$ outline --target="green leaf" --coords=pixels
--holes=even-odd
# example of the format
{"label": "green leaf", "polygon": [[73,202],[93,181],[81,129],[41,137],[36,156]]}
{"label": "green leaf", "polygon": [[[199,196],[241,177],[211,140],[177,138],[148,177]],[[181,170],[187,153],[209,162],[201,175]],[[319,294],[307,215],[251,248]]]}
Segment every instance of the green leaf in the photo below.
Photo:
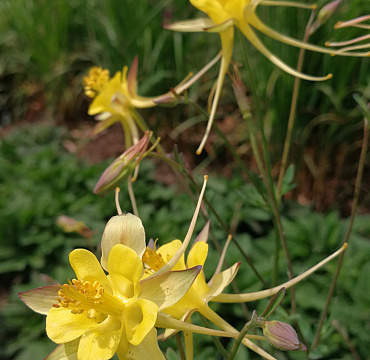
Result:
{"label": "green leaf", "polygon": [[273,313],[280,304],[284,297],[286,292],[286,290],[283,286],[274,296],[270,301],[266,308],[262,314],[261,317],[263,317],[266,319]]}

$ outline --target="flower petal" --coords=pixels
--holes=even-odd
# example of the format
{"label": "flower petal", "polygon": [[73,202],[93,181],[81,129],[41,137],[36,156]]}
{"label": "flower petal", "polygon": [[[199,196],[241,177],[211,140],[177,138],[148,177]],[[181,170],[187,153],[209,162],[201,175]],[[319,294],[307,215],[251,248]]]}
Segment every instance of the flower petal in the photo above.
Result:
{"label": "flower petal", "polygon": [[80,340],[80,338],[78,338],[74,340],[57,346],[44,360],[78,360],[77,356],[77,352]]}
{"label": "flower petal", "polygon": [[114,288],[118,290],[120,294],[127,298],[131,298],[139,293],[140,287],[139,281],[143,272],[143,265],[141,260],[133,249],[121,244],[116,244],[111,250],[109,254],[108,265],[109,277],[114,285]]}
{"label": "flower petal", "polygon": [[164,360],[166,359],[162,353],[158,345],[157,336],[157,330],[154,328],[149,331],[149,332],[142,342],[136,346],[130,346],[129,350],[126,356],[129,359],[133,359],[137,360],[148,359],[150,353],[150,360]]}
{"label": "flower petal", "polygon": [[174,304],[182,298],[191,286],[201,270],[201,266],[196,266],[190,269],[179,271],[173,271],[149,278],[140,282],[142,289],[139,298],[148,299],[156,304],[160,310],[164,309]]}
{"label": "flower petal", "polygon": [[101,244],[102,254],[101,263],[104,269],[108,270],[108,260],[109,254],[113,246],[117,244],[122,244],[134,250],[141,259],[146,247],[145,242],[145,232],[141,220],[136,216],[128,213],[112,217],[108,222],[103,233]]}
{"label": "flower petal", "polygon": [[78,350],[78,359],[82,360],[99,359],[104,360],[112,358],[116,351],[121,339],[123,327],[123,322],[118,317],[110,316],[107,319],[92,329],[85,332],[81,338]]}
{"label": "flower petal", "polygon": [[201,32],[208,28],[215,26],[214,22],[211,19],[207,18],[199,18],[194,20],[182,21],[176,22],[165,26],[165,28],[173,31],[186,32]]}
{"label": "flower petal", "polygon": [[140,344],[154,326],[157,318],[158,306],[154,303],[146,299],[140,299],[128,303],[123,314],[123,319],[124,319],[126,335],[128,340],[132,345],[136,345]]}
{"label": "flower petal", "polygon": [[206,304],[214,297],[218,295],[229,285],[236,275],[240,266],[240,262],[238,262],[226,270],[222,272],[217,274],[214,278],[211,286],[208,293],[203,299],[204,300]]}
{"label": "flower petal", "polygon": [[[166,263],[172,259],[173,257],[180,248],[182,244],[183,243],[179,240],[174,240],[171,242],[166,244],[159,247],[157,251],[157,253],[161,255],[165,263]],[[186,269],[184,258],[184,255],[182,255],[179,260],[175,265],[172,270],[182,270]]]}
{"label": "flower petal", "polygon": [[72,267],[78,279],[82,279],[86,281],[90,281],[93,282],[97,281],[101,282],[104,287],[107,285],[107,278],[100,264],[95,255],[91,252],[87,250],[83,249],[76,249],[71,252],[69,256],[69,260]]}
{"label": "flower petal", "polygon": [[34,311],[41,314],[47,315],[53,304],[57,304],[58,303],[57,299],[60,286],[56,285],[49,285],[51,286],[46,286],[34,289],[29,291],[21,292],[18,294],[20,299],[30,308]]}
{"label": "flower petal", "polygon": [[113,78],[109,82],[104,89],[93,101],[90,105],[88,111],[88,115],[95,115],[99,113],[106,111],[111,112],[111,108],[110,104],[113,96],[116,92],[122,91],[121,80],[122,76],[121,72],[117,72]]}
{"label": "flower petal", "polygon": [[86,313],[77,314],[73,314],[70,309],[60,308],[52,308],[49,312],[46,319],[46,331],[49,338],[53,341],[58,344],[65,343],[76,339],[82,335],[86,331],[98,325],[96,320],[87,318]]}

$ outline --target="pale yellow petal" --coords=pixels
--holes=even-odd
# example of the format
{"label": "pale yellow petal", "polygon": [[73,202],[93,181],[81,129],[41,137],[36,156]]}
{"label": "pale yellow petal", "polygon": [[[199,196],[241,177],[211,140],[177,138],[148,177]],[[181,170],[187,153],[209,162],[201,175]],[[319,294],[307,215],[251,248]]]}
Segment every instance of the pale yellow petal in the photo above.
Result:
{"label": "pale yellow petal", "polygon": [[127,298],[130,298],[138,294],[140,288],[139,281],[143,272],[143,265],[141,260],[135,251],[124,245],[118,244],[113,246],[109,253],[108,264],[109,277],[113,284],[114,290],[119,292],[119,294]]}
{"label": "pale yellow petal", "polygon": [[141,259],[146,247],[145,240],[145,231],[140,218],[134,215],[128,213],[112,217],[108,222],[103,233],[101,242],[102,252],[101,262],[102,266],[105,270],[108,270],[108,260],[109,254],[113,246],[117,244],[122,244],[134,250]]}
{"label": "pale yellow petal", "polygon": [[157,336],[157,330],[153,327],[146,336],[141,343],[135,346],[131,345],[126,356],[129,359],[142,360],[146,359],[155,360],[166,360],[160,349],[158,345]]}
{"label": "pale yellow petal", "polygon": [[160,310],[164,309],[174,304],[182,298],[191,286],[201,269],[201,266],[196,266],[186,270],[169,272],[156,276],[152,277],[149,279],[140,281],[142,290],[139,298],[148,299],[156,304]]}
{"label": "pale yellow petal", "polygon": [[207,28],[213,27],[215,25],[211,19],[207,18],[198,18],[198,19],[176,22],[165,26],[165,28],[173,31],[186,32],[201,32],[205,30]]}
{"label": "pale yellow petal", "polygon": [[125,330],[127,339],[132,345],[136,345],[140,344],[154,326],[157,318],[158,306],[152,302],[148,300],[144,299],[141,299],[128,303],[123,314],[123,317],[125,325]]}
{"label": "pale yellow petal", "polygon": [[74,340],[57,346],[44,360],[78,360],[77,356],[77,352],[80,340],[80,338],[78,338]]}
{"label": "pale yellow petal", "polygon": [[74,340],[79,337],[86,331],[97,326],[98,324],[96,320],[87,318],[86,312],[79,314],[73,314],[70,309],[60,308],[52,308],[48,313],[46,320],[46,331],[49,338],[53,341],[58,344],[65,343]]}
{"label": "pale yellow petal", "polygon": [[207,304],[209,300],[218,295],[229,285],[236,275],[238,270],[240,266],[240,262],[238,262],[231,267],[224,271],[217,274],[214,278],[211,286],[207,295],[203,298],[206,304]]}
{"label": "pale yellow petal", "polygon": [[49,285],[51,286],[46,286],[34,289],[29,291],[21,292],[18,294],[21,300],[30,308],[34,311],[38,313],[46,315],[49,311],[52,308],[53,304],[58,304],[57,298],[58,296],[58,291],[60,290],[60,286],[56,285]]}
{"label": "pale yellow petal", "polygon": [[107,360],[112,358],[116,351],[121,340],[123,325],[122,321],[118,317],[110,316],[107,319],[92,329],[84,333],[81,338],[78,350],[78,360],[89,360],[94,359]]}

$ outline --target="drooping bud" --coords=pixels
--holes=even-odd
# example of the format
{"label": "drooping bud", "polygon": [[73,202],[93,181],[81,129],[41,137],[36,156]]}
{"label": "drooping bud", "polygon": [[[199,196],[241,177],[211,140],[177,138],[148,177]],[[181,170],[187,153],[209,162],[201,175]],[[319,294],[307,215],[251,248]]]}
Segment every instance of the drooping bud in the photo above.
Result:
{"label": "drooping bud", "polygon": [[317,20],[312,24],[310,28],[309,33],[311,35],[322,25],[336,12],[340,5],[342,1],[343,0],[335,0],[331,2],[330,2],[324,6],[322,8],[319,12],[317,18]]}
{"label": "drooping bud", "polygon": [[239,70],[239,65],[234,63],[233,66],[233,73],[231,77],[232,84],[235,96],[236,99],[240,110],[242,114],[243,118],[251,116],[251,112],[248,98],[246,94],[247,90],[242,80],[240,71]]}
{"label": "drooping bud", "polygon": [[287,351],[296,350],[302,351],[306,351],[307,349],[305,345],[299,341],[297,334],[293,327],[289,324],[278,321],[265,321],[262,326],[263,333],[267,340],[275,347],[281,350]]}
{"label": "drooping bud", "polygon": [[139,163],[141,161],[148,146],[151,133],[147,130],[139,142],[128,149],[115,160],[103,173],[95,187],[93,193],[98,194],[109,191],[116,188],[120,183],[129,177],[135,168]]}
{"label": "drooping bud", "polygon": [[91,238],[92,234],[92,232],[84,222],[80,221],[78,221],[72,218],[65,215],[61,215],[57,218],[56,223],[56,225],[63,229],[64,232],[69,233],[74,232],[78,233],[87,238]]}

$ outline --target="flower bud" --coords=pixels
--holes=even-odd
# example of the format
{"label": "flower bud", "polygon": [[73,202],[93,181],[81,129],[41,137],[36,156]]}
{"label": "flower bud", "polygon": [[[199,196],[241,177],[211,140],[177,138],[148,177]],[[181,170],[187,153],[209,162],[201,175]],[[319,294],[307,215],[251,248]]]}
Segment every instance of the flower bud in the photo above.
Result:
{"label": "flower bud", "polygon": [[93,193],[98,194],[103,192],[107,192],[113,189],[117,186],[123,181],[129,177],[135,168],[143,158],[144,153],[148,147],[149,139],[151,135],[149,131],[147,131],[139,142],[128,149],[115,160],[103,173],[95,187]]}
{"label": "flower bud", "polygon": [[289,324],[278,321],[265,321],[262,327],[264,335],[269,342],[275,347],[281,350],[287,351],[294,350],[306,351],[307,349],[305,345],[299,341],[297,334],[293,327]]}
{"label": "flower bud", "polygon": [[309,32],[310,36],[311,35],[322,25],[336,12],[340,5],[342,1],[343,0],[335,0],[331,2],[322,7],[318,14],[317,19],[311,26]]}

